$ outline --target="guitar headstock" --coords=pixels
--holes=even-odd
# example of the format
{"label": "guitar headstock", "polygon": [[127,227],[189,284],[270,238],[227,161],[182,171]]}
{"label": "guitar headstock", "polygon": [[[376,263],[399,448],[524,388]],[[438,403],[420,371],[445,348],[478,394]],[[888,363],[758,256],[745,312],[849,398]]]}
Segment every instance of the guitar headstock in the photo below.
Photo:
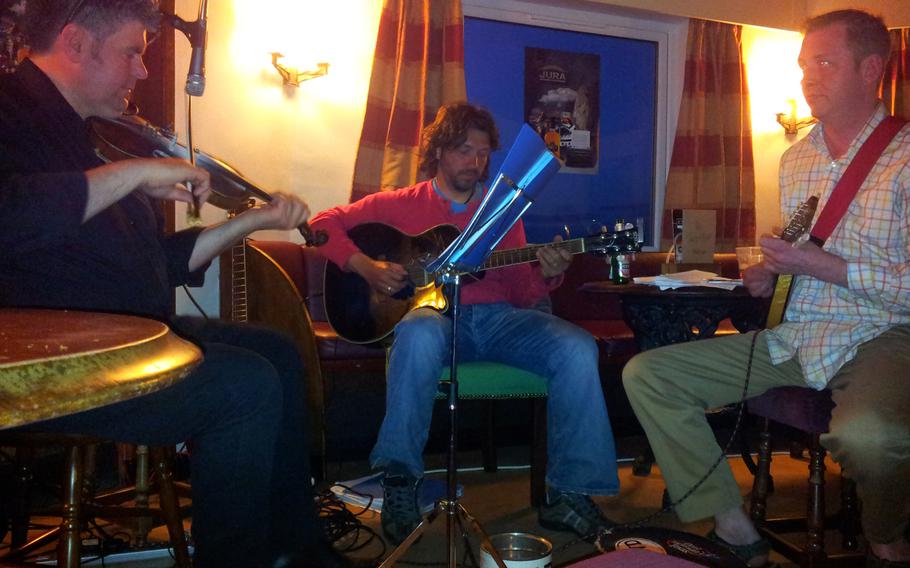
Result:
{"label": "guitar headstock", "polygon": [[600,254],[617,254],[638,252],[642,249],[639,241],[637,228],[632,227],[617,231],[611,232],[604,230],[597,234],[585,238],[585,251]]}
{"label": "guitar headstock", "polygon": [[818,196],[810,196],[807,200],[800,205],[791,217],[786,227],[781,234],[781,239],[789,243],[794,243],[802,236],[809,231],[818,203]]}

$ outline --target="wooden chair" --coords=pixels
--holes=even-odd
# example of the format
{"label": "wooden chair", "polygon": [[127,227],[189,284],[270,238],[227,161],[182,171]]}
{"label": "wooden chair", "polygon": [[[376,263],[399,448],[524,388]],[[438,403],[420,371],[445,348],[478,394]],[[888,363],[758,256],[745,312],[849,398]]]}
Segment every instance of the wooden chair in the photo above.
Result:
{"label": "wooden chair", "polygon": [[[498,468],[495,438],[495,402],[500,400],[529,399],[532,404],[532,434],[530,458],[530,501],[533,508],[543,504],[545,493],[545,476],[547,455],[546,438],[546,414],[547,390],[545,377],[508,365],[486,361],[478,361],[460,364],[458,368],[458,380],[459,398],[463,400],[481,400],[487,403],[486,435],[483,442],[483,461],[485,472],[496,472]],[[441,375],[441,387],[436,399],[446,399],[451,368],[445,367]]]}
{"label": "wooden chair", "polygon": [[[17,485],[10,550],[0,561],[19,561],[57,539],[57,567],[79,567],[81,559],[81,532],[90,519],[97,517],[108,518],[134,517],[142,519],[152,517],[158,518],[166,524],[176,564],[179,568],[189,568],[191,564],[181,514],[170,465],[169,451],[160,447],[151,448],[145,456],[151,456],[152,464],[157,474],[160,507],[152,508],[137,502],[136,506],[111,506],[97,500],[93,486],[95,450],[100,440],[84,435],[31,432],[3,432],[0,436],[0,446],[17,447]],[[64,446],[66,455],[62,505],[56,513],[61,517],[60,525],[27,542],[29,482],[32,476],[29,462],[34,448],[40,446]]]}
{"label": "wooden chair", "polygon": [[[801,387],[778,387],[747,401],[748,413],[764,418],[764,427],[760,435],[758,466],[754,481],[750,505],[750,514],[760,531],[771,543],[775,550],[804,567],[835,565],[847,565],[864,557],[858,550],[857,532],[859,524],[857,517],[857,501],[854,482],[841,476],[841,509],[838,515],[827,516],[825,504],[825,462],[826,450],[820,445],[820,434],[827,432],[834,403],[828,390],[819,391]],[[770,491],[771,439],[769,428],[771,421],[786,425],[804,434],[809,451],[807,516],[803,517],[785,517],[767,518],[767,497]],[[844,553],[833,555],[826,553],[824,530],[837,527],[841,531]],[[801,545],[784,536],[798,532],[805,533],[805,544]]]}

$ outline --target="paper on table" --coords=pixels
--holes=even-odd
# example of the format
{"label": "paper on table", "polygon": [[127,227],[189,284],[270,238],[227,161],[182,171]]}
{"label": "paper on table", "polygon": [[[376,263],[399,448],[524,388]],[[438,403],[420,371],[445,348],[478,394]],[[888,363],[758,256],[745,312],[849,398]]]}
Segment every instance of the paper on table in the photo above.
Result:
{"label": "paper on table", "polygon": [[662,290],[673,289],[690,286],[701,286],[719,288],[727,290],[731,290],[742,284],[742,280],[719,277],[716,273],[697,270],[691,270],[676,273],[650,277],[637,277],[633,279],[636,284],[640,284],[657,286]]}

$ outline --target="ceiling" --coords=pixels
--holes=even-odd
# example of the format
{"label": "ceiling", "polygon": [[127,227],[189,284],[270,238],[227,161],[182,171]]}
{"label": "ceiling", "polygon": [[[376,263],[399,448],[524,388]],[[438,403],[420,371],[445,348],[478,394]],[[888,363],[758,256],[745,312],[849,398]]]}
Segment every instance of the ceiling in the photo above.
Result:
{"label": "ceiling", "polygon": [[910,0],[862,0],[862,4],[855,0],[653,0],[592,0],[600,4],[630,8],[675,16],[692,17],[791,30],[799,30],[802,23],[807,17],[832,10],[858,7],[883,16],[888,27],[910,27]]}

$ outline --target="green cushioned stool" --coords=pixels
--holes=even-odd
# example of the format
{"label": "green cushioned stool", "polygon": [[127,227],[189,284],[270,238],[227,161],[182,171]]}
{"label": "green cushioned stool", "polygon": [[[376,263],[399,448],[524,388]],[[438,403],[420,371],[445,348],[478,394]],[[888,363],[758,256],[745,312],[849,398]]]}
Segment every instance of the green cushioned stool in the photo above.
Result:
{"label": "green cushioned stool", "polygon": [[[532,404],[532,434],[530,462],[531,466],[530,477],[531,487],[530,491],[531,503],[535,507],[542,504],[545,489],[546,447],[546,407],[547,389],[545,377],[505,364],[486,361],[461,363],[458,368],[458,389],[459,399],[468,400],[487,400],[487,433],[483,445],[483,455],[484,469],[489,472],[497,471],[496,448],[494,438],[495,427],[494,420],[494,404],[496,400],[513,399],[529,399]],[[437,395],[437,399],[446,399],[448,392],[448,380],[450,376],[450,369],[447,365],[440,376],[443,385]]]}

